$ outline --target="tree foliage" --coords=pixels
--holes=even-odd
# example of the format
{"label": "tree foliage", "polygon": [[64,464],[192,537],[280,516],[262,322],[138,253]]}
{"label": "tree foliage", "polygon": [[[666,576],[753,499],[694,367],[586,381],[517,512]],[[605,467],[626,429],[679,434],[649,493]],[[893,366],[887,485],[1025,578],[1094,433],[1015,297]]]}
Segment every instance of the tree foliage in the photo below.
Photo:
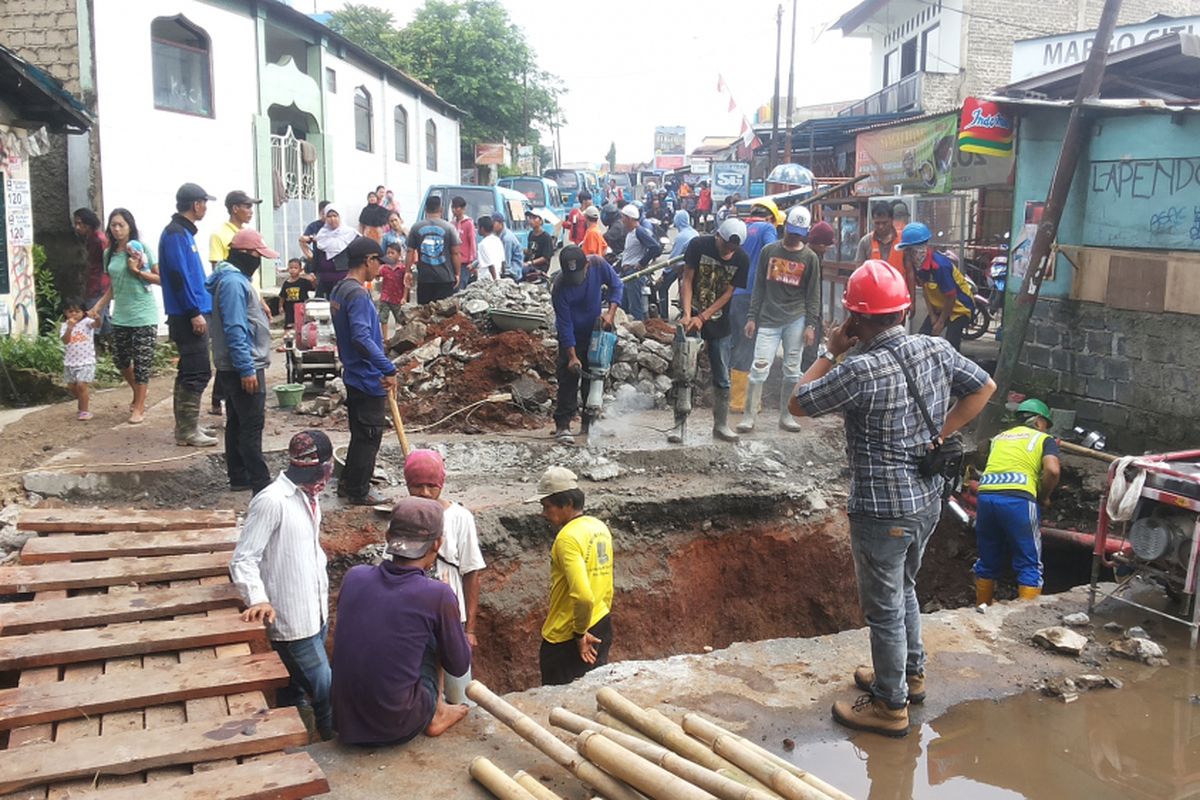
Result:
{"label": "tree foliage", "polygon": [[398,31],[389,12],[366,5],[350,4],[333,14],[329,26],[348,39],[434,88],[440,96],[468,113],[463,122],[463,142],[506,141],[513,143],[538,143],[538,128],[560,119],[558,98],[563,91],[558,78],[540,69],[523,32],[515,26],[499,0],[427,0],[409,24]]}

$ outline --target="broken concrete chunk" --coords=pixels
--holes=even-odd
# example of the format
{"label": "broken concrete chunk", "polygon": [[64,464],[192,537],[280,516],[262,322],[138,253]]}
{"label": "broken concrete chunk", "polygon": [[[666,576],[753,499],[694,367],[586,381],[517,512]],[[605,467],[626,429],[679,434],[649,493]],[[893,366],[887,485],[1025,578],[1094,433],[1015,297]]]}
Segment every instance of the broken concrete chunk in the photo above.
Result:
{"label": "broken concrete chunk", "polygon": [[471,316],[480,315],[489,311],[489,303],[485,300],[477,298],[473,298],[464,301],[461,305],[462,311],[466,314]]}
{"label": "broken concrete chunk", "polygon": [[1110,654],[1137,661],[1154,666],[1168,666],[1169,662],[1165,657],[1165,652],[1161,646],[1147,639],[1128,637],[1115,640],[1108,645]]}
{"label": "broken concrete chunk", "polygon": [[1055,679],[1046,679],[1039,689],[1044,696],[1057,698],[1065,703],[1069,703],[1078,700],[1079,688],[1072,678],[1066,677]]}
{"label": "broken concrete chunk", "polygon": [[1032,637],[1034,644],[1055,652],[1076,656],[1080,654],[1088,642],[1086,637],[1065,627],[1059,626],[1054,626],[1037,630]]}
{"label": "broken concrete chunk", "polygon": [[669,364],[668,360],[646,349],[642,349],[637,355],[636,360],[639,365],[646,368],[656,375],[660,375],[666,372]]}
{"label": "broken concrete chunk", "polygon": [[425,323],[418,320],[413,320],[398,328],[388,341],[388,348],[391,353],[402,354],[417,348],[424,340],[427,333],[427,327]]}
{"label": "broken concrete chunk", "polygon": [[1120,634],[1124,633],[1124,627],[1115,621],[1111,621],[1104,624],[1103,629],[1106,631],[1113,633]]}
{"label": "broken concrete chunk", "polygon": [[619,362],[614,364],[610,369],[610,377],[613,382],[618,383],[623,383],[627,382],[634,377],[635,373],[634,367],[630,363],[624,362]]}
{"label": "broken concrete chunk", "polygon": [[1145,639],[1149,640],[1151,638],[1144,628],[1137,626],[1127,629],[1126,636],[1132,638]]}
{"label": "broken concrete chunk", "polygon": [[435,337],[433,340],[414,350],[410,354],[410,359],[422,363],[428,362],[438,357],[441,353],[442,337]]}
{"label": "broken concrete chunk", "polygon": [[599,482],[613,479],[619,476],[620,472],[620,468],[617,463],[604,458],[599,458],[595,463],[580,470],[581,476],[589,480]]}
{"label": "broken concrete chunk", "polygon": [[1080,612],[1064,615],[1062,620],[1065,625],[1072,627],[1087,627],[1090,623],[1090,618],[1086,613]]}
{"label": "broken concrete chunk", "polygon": [[1119,689],[1123,687],[1123,683],[1119,679],[1097,674],[1084,674],[1074,677],[1073,681],[1080,689],[1087,690],[1102,688],[1110,688]]}
{"label": "broken concrete chunk", "polygon": [[639,340],[645,338],[646,334],[646,327],[644,322],[635,320],[631,320],[625,324],[624,329],[628,330],[631,334]]}

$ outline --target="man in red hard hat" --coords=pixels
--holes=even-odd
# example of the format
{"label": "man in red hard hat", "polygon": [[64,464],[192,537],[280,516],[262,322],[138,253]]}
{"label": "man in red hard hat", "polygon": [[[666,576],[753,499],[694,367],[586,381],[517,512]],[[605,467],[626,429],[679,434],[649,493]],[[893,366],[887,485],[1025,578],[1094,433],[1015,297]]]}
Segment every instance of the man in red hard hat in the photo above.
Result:
{"label": "man in red hard hat", "polygon": [[911,302],[906,280],[897,268],[881,260],[868,260],[851,275],[842,300],[849,317],[829,334],[827,346],[802,378],[789,406],[793,415],[818,416],[834,412],[843,412],[852,477],[848,508],[860,603],[870,630],[873,670],[862,666],[853,674],[856,685],[866,693],[856,703],[838,701],[831,710],[836,721],[849,727],[898,737],[908,734],[908,702],[924,702],[924,654],[915,584],[924,549],[941,515],[942,475],[922,475],[917,466],[930,447],[958,431],[981,411],[996,387],[985,371],[958,353],[943,339],[905,334],[902,325]]}

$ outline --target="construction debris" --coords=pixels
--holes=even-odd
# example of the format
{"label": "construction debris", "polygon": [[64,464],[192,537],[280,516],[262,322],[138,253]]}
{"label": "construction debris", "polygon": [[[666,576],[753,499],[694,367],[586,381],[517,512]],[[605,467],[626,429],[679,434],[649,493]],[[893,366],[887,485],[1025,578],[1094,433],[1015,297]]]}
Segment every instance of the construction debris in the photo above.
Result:
{"label": "construction debris", "polygon": [[1164,648],[1149,639],[1131,636],[1127,634],[1125,638],[1115,640],[1108,645],[1110,654],[1137,661],[1154,666],[1168,666],[1170,662],[1166,659]]}
{"label": "construction debris", "polygon": [[1121,689],[1124,683],[1118,679],[1096,674],[1084,674],[1073,677],[1064,677],[1044,680],[1040,686],[1040,692],[1045,696],[1058,699],[1065,703],[1071,703],[1078,699],[1079,694],[1086,691],[1103,688]]}
{"label": "construction debris", "polygon": [[1032,637],[1034,644],[1052,651],[1078,657],[1088,643],[1087,637],[1061,626],[1038,629]]}
{"label": "construction debris", "polygon": [[1090,623],[1090,618],[1086,613],[1080,612],[1076,612],[1062,616],[1062,620],[1064,624],[1070,627],[1087,627]]}

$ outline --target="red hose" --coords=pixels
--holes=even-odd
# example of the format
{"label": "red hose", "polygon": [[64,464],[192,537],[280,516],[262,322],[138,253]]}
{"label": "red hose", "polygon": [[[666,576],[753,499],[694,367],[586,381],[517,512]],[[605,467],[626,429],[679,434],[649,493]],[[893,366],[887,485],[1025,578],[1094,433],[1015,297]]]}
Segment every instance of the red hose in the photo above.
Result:
{"label": "red hose", "polygon": [[[1095,534],[1054,528],[1043,526],[1039,529],[1043,537],[1080,545],[1090,550],[1095,548]],[[1132,555],[1132,547],[1129,542],[1117,539],[1109,539],[1105,541],[1104,551],[1107,556],[1119,552],[1126,555]]]}

